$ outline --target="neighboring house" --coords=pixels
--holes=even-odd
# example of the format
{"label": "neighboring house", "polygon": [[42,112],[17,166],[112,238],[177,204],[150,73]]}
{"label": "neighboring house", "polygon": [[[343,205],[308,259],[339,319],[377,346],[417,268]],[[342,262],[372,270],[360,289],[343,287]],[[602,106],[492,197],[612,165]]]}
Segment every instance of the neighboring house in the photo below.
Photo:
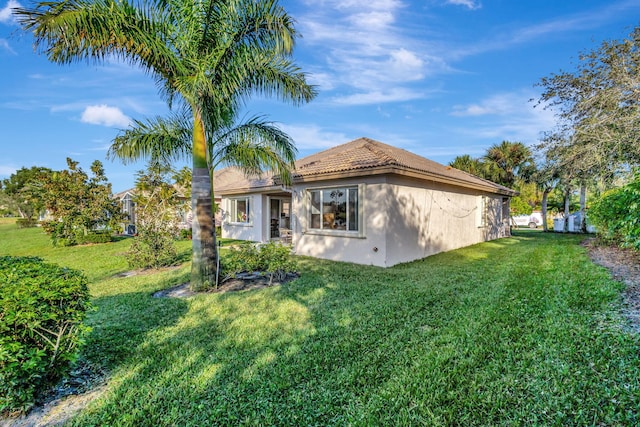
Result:
{"label": "neighboring house", "polygon": [[[127,218],[126,222],[121,224],[124,234],[131,235],[136,234],[136,223],[135,204],[134,200],[135,196],[135,187],[118,193],[113,194],[113,198],[119,201],[121,205],[121,211],[126,214]],[[182,209],[177,212],[180,218],[179,228],[183,229],[187,229],[191,227],[191,223],[192,217],[189,203],[185,203],[181,205],[187,209]],[[182,200],[187,201],[184,197],[178,194],[178,197]],[[219,226],[219,217],[217,222]]]}
{"label": "neighboring house", "polygon": [[132,235],[135,234],[135,204],[133,200],[135,196],[135,189],[130,189],[122,192],[117,193],[113,194],[113,198],[119,201],[121,208],[121,212],[126,214],[125,222],[121,224],[122,228],[124,234]]}
{"label": "neighboring house", "polygon": [[400,149],[366,138],[361,138],[296,161],[292,186],[283,186],[274,176],[245,177],[239,169],[231,167],[214,172],[215,195],[221,199],[223,237],[262,242],[286,236],[291,241],[294,252],[299,255],[387,267],[446,251],[510,235],[509,218],[509,199],[518,193],[510,189]]}

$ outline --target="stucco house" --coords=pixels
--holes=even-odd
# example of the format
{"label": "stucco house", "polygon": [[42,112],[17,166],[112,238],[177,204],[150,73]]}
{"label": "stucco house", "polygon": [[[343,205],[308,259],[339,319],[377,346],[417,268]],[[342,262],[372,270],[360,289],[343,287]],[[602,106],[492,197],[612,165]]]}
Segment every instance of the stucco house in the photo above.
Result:
{"label": "stucco house", "polygon": [[509,199],[518,193],[510,189],[398,148],[367,138],[360,138],[296,161],[292,186],[283,186],[274,176],[246,177],[236,168],[231,167],[214,172],[215,196],[221,200],[223,237],[262,242],[284,237],[291,242],[294,253],[320,258],[386,267],[481,242],[509,236]]}

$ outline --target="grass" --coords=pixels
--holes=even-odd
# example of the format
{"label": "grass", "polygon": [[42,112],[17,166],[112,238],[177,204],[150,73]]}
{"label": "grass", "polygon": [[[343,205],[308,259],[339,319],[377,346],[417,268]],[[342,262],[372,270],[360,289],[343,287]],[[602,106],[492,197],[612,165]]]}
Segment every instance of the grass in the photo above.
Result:
{"label": "grass", "polygon": [[151,298],[151,292],[188,280],[189,263],[169,271],[117,279],[112,274],[126,270],[126,262],[115,255],[126,250],[127,241],[77,248],[52,249],[39,230],[14,230],[12,225],[0,222],[0,254],[37,254],[53,262],[85,270],[92,279],[90,287],[97,310],[89,315],[93,330],[81,357],[110,371],[107,391],[71,421],[71,425],[157,426],[162,425],[637,425],[640,421],[640,339],[628,330],[620,313],[620,286],[605,270],[592,264],[579,244],[581,237],[531,231],[518,232],[513,238],[481,244],[387,269],[307,259],[301,259],[301,278],[282,286],[240,293],[198,295],[187,300]]}

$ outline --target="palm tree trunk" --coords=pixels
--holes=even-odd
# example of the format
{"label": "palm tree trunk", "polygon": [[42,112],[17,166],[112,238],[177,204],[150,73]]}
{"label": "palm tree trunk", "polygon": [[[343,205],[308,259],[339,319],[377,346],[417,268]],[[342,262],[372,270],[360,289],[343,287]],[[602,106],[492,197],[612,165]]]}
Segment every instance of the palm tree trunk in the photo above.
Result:
{"label": "palm tree trunk", "polygon": [[217,252],[215,238],[215,226],[213,216],[212,193],[211,177],[208,170],[206,151],[206,140],[203,123],[198,112],[194,110],[193,155],[192,192],[191,199],[193,216],[192,225],[192,262],[190,288],[196,291],[207,289],[215,285]]}

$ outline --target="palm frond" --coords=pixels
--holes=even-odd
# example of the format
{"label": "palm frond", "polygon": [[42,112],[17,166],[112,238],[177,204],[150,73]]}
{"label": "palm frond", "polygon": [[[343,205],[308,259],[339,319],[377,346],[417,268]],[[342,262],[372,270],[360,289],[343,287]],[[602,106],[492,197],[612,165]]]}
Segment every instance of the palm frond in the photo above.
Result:
{"label": "palm frond", "polygon": [[190,118],[184,114],[177,114],[167,118],[158,117],[144,121],[134,121],[134,125],[117,136],[108,151],[108,158],[119,158],[125,163],[141,159],[170,163],[175,160],[189,157],[191,151],[192,129]]}
{"label": "palm frond", "polygon": [[297,152],[294,141],[283,131],[272,122],[267,121],[260,117],[255,117],[218,135],[211,145],[211,151],[212,167],[232,165],[238,167],[248,175],[259,175],[268,170],[279,176],[283,183],[291,184],[291,172],[293,168]]}
{"label": "palm frond", "polygon": [[171,47],[163,36],[172,33],[171,22],[161,19],[165,12],[148,5],[116,0],[64,0],[52,2],[46,1],[36,3],[33,8],[17,8],[16,14],[24,29],[33,32],[36,48],[45,53],[52,62],[66,64],[76,61],[86,61],[92,63],[102,63],[106,58],[114,57],[138,66],[147,71],[166,80],[179,73],[180,64],[176,59]]}

